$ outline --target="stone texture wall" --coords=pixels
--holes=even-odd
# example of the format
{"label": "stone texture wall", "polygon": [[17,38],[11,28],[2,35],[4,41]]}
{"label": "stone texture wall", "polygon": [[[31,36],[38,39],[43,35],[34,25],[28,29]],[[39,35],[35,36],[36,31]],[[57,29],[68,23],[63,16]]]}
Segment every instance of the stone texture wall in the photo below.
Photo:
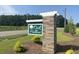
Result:
{"label": "stone texture wall", "polygon": [[55,24],[56,26],[55,21],[55,17],[53,16],[44,16],[43,19],[43,26],[44,24],[43,33],[43,37],[44,35],[43,39],[42,43],[43,41],[42,51],[43,51],[48,54],[52,54],[55,53],[55,49],[56,37],[56,28]]}

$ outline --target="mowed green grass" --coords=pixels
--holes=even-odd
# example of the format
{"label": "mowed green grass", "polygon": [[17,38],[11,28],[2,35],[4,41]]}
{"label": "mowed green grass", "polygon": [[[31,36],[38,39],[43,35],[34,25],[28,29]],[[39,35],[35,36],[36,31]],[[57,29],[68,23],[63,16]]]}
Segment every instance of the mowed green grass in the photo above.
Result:
{"label": "mowed green grass", "polygon": [[27,26],[0,26],[0,31],[5,31],[16,30],[26,30],[27,28]]}
{"label": "mowed green grass", "polygon": [[58,43],[63,42],[67,42],[72,40],[72,37],[68,35],[65,35],[64,33],[64,29],[62,28],[57,28],[57,41]]}
{"label": "mowed green grass", "polygon": [[[64,29],[62,28],[58,28],[57,35],[57,42],[67,42],[72,40],[73,38],[71,36],[67,35],[64,34]],[[79,28],[76,28],[76,34],[75,35],[79,36]]]}
{"label": "mowed green grass", "polygon": [[76,35],[79,36],[79,28],[76,28]]}
{"label": "mowed green grass", "polygon": [[57,42],[67,42],[72,40],[72,37],[69,36],[64,34],[63,32],[57,32]]}
{"label": "mowed green grass", "polygon": [[14,46],[18,40],[19,41],[22,43],[29,41],[30,41],[33,36],[24,36],[20,37],[22,36],[19,37],[15,39],[6,39],[0,40],[0,53],[14,53],[14,49],[13,51]]}

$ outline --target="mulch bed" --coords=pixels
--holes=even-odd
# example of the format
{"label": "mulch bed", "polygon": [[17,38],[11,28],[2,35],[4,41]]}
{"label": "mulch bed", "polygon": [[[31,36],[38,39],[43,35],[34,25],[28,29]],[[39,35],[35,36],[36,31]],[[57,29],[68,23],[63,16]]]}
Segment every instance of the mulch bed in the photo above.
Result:
{"label": "mulch bed", "polygon": [[24,53],[29,54],[42,54],[43,53],[41,49],[42,47],[42,45],[36,43],[29,41],[31,42],[28,42],[24,43],[24,47],[28,50]]}
{"label": "mulch bed", "polygon": [[[57,49],[56,54],[64,54],[67,50],[72,48],[74,50],[75,54],[79,54],[79,37],[74,36],[72,40],[72,41],[60,43],[57,44]],[[24,43],[24,47],[28,50],[24,53],[27,54],[42,54],[46,53],[42,51],[42,45],[36,43],[29,41],[31,42],[28,42]],[[65,35],[69,35],[71,34],[67,34]]]}

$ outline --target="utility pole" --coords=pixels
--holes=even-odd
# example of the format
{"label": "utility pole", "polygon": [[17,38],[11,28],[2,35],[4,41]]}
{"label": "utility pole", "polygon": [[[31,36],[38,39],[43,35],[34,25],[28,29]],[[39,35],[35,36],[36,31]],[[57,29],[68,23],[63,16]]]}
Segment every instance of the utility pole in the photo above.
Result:
{"label": "utility pole", "polygon": [[65,7],[64,14],[64,18],[65,16],[64,23],[64,28],[66,25],[66,9]]}
{"label": "utility pole", "polygon": [[29,20],[29,13],[27,13],[27,20]]}

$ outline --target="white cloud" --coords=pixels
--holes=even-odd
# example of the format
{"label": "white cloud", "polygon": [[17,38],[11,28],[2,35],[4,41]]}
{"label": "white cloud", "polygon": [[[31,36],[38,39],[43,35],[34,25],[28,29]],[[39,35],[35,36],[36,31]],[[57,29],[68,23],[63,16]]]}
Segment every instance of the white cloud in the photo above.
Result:
{"label": "white cloud", "polygon": [[11,6],[5,5],[4,5],[0,5],[0,15],[15,15],[19,13]]}

